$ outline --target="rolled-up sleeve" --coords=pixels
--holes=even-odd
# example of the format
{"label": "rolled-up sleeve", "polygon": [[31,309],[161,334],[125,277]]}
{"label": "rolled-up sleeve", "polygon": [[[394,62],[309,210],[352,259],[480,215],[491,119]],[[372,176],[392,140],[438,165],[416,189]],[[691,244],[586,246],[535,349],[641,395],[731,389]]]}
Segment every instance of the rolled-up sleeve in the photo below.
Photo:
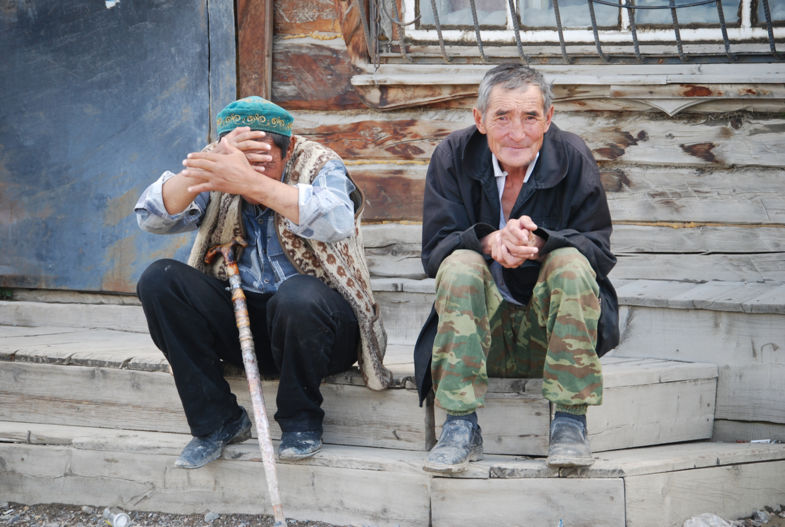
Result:
{"label": "rolled-up sleeve", "polygon": [[302,237],[327,242],[335,241],[346,238],[352,235],[354,231],[354,208],[350,195],[356,188],[349,178],[344,164],[337,160],[331,160],[325,164],[311,184],[297,184],[298,191],[299,225],[290,221],[289,226],[293,233]]}
{"label": "rolled-up sleeve", "polygon": [[136,203],[134,209],[139,227],[144,231],[157,234],[168,234],[186,232],[197,228],[209,201],[209,192],[201,193],[195,199],[184,211],[173,215],[167,212],[163,202],[162,189],[165,182],[176,174],[166,170],[160,177],[143,191]]}

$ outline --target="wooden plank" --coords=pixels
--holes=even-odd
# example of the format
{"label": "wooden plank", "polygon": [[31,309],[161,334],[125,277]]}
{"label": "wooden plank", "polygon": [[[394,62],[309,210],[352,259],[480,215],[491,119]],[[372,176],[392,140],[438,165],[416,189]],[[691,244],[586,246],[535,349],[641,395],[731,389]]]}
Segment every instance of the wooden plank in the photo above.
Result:
{"label": "wooden plank", "polygon": [[507,480],[499,479],[478,479],[434,478],[431,482],[432,526],[437,527],[464,525],[496,527],[500,525],[517,526],[531,525],[556,526],[561,524],[578,527],[625,526],[624,493],[623,479],[571,479],[559,478]]}
{"label": "wooden plank", "polygon": [[43,320],[46,326],[53,327],[84,328],[84,327],[113,329],[121,328],[127,332],[147,333],[147,324],[140,306],[136,305],[111,305],[89,304],[12,301],[0,301],[0,324],[8,326],[39,326]]}
{"label": "wooden plank", "polygon": [[484,460],[470,464],[470,469],[475,478],[487,477],[504,479],[558,477],[581,478],[611,478],[657,474],[711,467],[785,460],[785,445],[777,444],[724,443],[712,441],[693,442],[617,450],[595,453],[595,463],[587,468],[561,471],[548,468],[544,458],[535,459],[517,458],[509,456],[487,456]]}
{"label": "wooden plank", "polygon": [[[782,165],[778,152],[785,146],[785,139],[779,131],[785,119],[767,119],[745,116],[732,121],[707,121],[703,116],[689,116],[665,121],[646,114],[587,113],[573,112],[555,115],[554,121],[559,127],[583,137],[599,163],[611,162],[630,165],[651,165],[662,170],[673,170],[673,166],[713,169],[703,174],[711,180],[714,169],[750,166],[776,172]],[[379,114],[376,119],[368,122],[357,119],[351,126],[325,125],[312,130],[300,127],[299,132],[321,140],[324,134],[332,135],[330,146],[346,159],[418,159],[427,160],[436,144],[449,133],[471,123],[469,112],[446,110],[429,113],[428,118],[401,119],[403,114]],[[403,152],[393,151],[389,158],[384,154],[386,143],[395,138],[406,141],[398,147],[406,146]],[[671,172],[671,185],[678,181]],[[312,116],[312,121],[318,122],[317,116]],[[749,185],[744,185],[745,189],[755,189]]]}
{"label": "wooden plank", "polygon": [[716,409],[716,418],[758,422],[785,423],[785,367],[781,350],[785,348],[785,334],[782,330],[782,316],[774,314],[754,314],[701,310],[677,310],[661,308],[629,307],[630,314],[623,329],[624,338],[613,353],[621,356],[650,357],[677,360],[716,363],[719,368]]}
{"label": "wooden plank", "polygon": [[[421,221],[422,215],[422,199],[425,181],[424,176],[425,166],[414,166],[403,168],[386,168],[379,170],[369,170],[363,165],[350,167],[350,173],[353,179],[362,190],[365,196],[365,208],[363,214],[364,221]],[[416,252],[419,258],[419,247]]]}
{"label": "wooden plank", "polygon": [[[550,414],[550,403],[541,396],[490,393],[486,394],[486,406],[477,410],[478,420],[482,428],[484,453],[492,454],[539,456],[547,455]],[[434,409],[435,437],[439,437],[447,413],[436,405]]]}
{"label": "wooden plank", "polygon": [[785,498],[785,488],[782,484],[782,475],[785,470],[785,461],[766,463],[752,463],[641,476],[631,476],[624,478],[627,507],[627,525],[631,527],[656,525],[680,527],[688,518],[706,511],[710,511],[724,518],[739,518],[765,506],[782,503]]}
{"label": "wooden plank", "polygon": [[[605,164],[602,176],[614,222],[635,222],[708,222],[737,224],[768,225],[785,223],[785,199],[781,192],[785,175],[781,168],[751,167],[717,167],[707,170],[684,166],[674,158],[668,167],[647,165]],[[664,151],[660,154],[665,157],[670,155]],[[738,181],[744,181],[746,185],[740,186]]]}
{"label": "wooden plank", "polygon": [[785,443],[785,424],[780,424],[757,422],[746,422],[727,420],[714,420],[714,431],[712,436],[714,440],[734,443],[740,441],[744,442],[757,441],[777,441],[781,443]]}
{"label": "wooden plank", "polygon": [[335,34],[338,38],[342,38],[340,34],[341,29],[333,0],[309,0],[305,3],[301,0],[276,0],[274,7],[275,31],[276,35],[298,36],[304,34],[315,32]]}
{"label": "wooden plank", "polygon": [[740,253],[785,253],[785,224],[776,226],[746,225],[741,226],[731,225],[708,225],[694,226],[688,223],[667,226],[618,224],[614,226],[611,242],[614,251],[620,253],[669,253],[688,254],[721,253],[729,254]]}
{"label": "wooden plank", "polygon": [[[189,433],[172,377],[164,373],[77,366],[62,366],[16,362],[0,362],[0,420],[95,426],[133,430]],[[329,443],[422,450],[426,442],[425,409],[419,407],[416,389],[391,389],[376,393],[363,386],[323,383],[320,389],[324,398],[323,407],[326,413],[324,424],[324,441]],[[252,406],[246,378],[228,376],[227,380],[240,405],[250,410]],[[274,415],[278,381],[264,381],[263,389],[268,415]],[[280,428],[272,418],[270,424],[271,437],[280,438]]]}
{"label": "wooden plank", "polygon": [[[260,483],[262,468],[259,462],[221,460],[200,471],[171,470],[176,455],[114,451],[107,452],[72,448],[1,444],[0,454],[7,471],[0,481],[0,491],[5,499],[24,503],[39,502],[82,504],[97,506],[111,503],[128,510],[157,511],[183,514],[212,512],[223,513],[272,514],[265,486]],[[428,522],[428,475],[411,471],[350,469],[279,463],[277,469],[283,508],[288,518],[343,524],[358,524],[368,522],[382,526],[420,526]]]}
{"label": "wooden plank", "polygon": [[239,97],[246,97],[252,95],[257,95],[267,98],[271,97],[272,76],[273,28],[273,0],[237,0],[237,57],[238,83],[237,92]]}
{"label": "wooden plank", "polygon": [[[604,381],[603,404],[590,409],[587,415],[590,439],[593,452],[711,438],[715,405],[717,368],[712,364],[695,364],[647,359],[634,359],[610,357],[603,359]],[[478,418],[483,429],[484,449],[488,454],[547,456],[550,415],[550,403],[541,396],[542,379],[505,379],[495,383],[494,390],[487,393],[485,407],[478,409]],[[435,407],[436,437],[441,433],[441,426],[446,416],[444,410]]]}
{"label": "wooden plank", "polygon": [[651,254],[617,253],[618,262],[609,275],[611,279],[632,280],[639,279],[668,281],[677,278],[684,281],[700,282],[714,280],[736,282],[761,282],[780,283],[785,281],[785,261],[780,253],[738,254],[731,255],[715,254],[696,255],[692,254]]}
{"label": "wooden plank", "polygon": [[[346,54],[346,50],[341,40],[318,40],[311,38],[289,40],[276,38],[274,45],[275,58],[272,68],[272,77],[275,81],[272,87],[272,97],[274,101],[289,110],[345,110],[366,108],[351,86],[352,66]],[[294,133],[303,133],[295,115]]]}
{"label": "wooden plank", "polygon": [[602,405],[590,409],[587,415],[587,423],[593,452],[705,439],[711,438],[717,386],[715,379],[707,380],[692,380],[651,385],[629,386],[606,388]]}

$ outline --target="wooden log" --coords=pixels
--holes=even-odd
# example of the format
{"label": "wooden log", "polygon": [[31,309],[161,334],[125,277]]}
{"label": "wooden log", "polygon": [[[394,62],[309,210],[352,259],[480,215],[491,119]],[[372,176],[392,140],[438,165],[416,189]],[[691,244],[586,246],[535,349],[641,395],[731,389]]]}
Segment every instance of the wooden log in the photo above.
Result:
{"label": "wooden log", "polygon": [[[635,114],[570,112],[555,115],[554,122],[561,128],[583,137],[600,163],[611,162],[616,164],[647,165],[671,168],[675,166],[708,168],[715,170],[725,167],[768,167],[780,169],[782,162],[778,153],[785,148],[785,137],[779,131],[785,124],[785,120],[743,114],[723,120],[719,116],[708,119],[704,116],[687,116],[665,120],[649,114]],[[324,141],[347,160],[375,160],[382,159],[409,160],[418,159],[427,162],[434,148],[448,133],[471,124],[471,113],[460,110],[442,110],[427,113],[425,119],[413,113],[379,114],[374,120],[361,116],[350,123],[329,125],[320,124],[336,120],[328,117],[310,116],[310,126],[299,125],[298,132]],[[413,142],[417,149],[388,149],[395,145],[402,146]]]}
{"label": "wooden log", "polygon": [[[277,38],[274,43],[275,55],[272,72],[273,83],[272,96],[276,103],[290,110],[347,110],[365,107],[351,86],[352,66],[346,55],[346,51],[340,40],[317,40],[310,38],[291,40]],[[296,119],[294,126],[295,133],[301,133]]]}

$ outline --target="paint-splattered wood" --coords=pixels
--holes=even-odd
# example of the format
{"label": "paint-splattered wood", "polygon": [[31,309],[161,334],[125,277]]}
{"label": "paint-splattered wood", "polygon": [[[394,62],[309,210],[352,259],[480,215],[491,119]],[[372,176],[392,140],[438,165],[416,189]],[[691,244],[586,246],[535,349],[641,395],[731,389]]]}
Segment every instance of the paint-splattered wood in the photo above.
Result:
{"label": "paint-splattered wood", "polygon": [[[618,223],[626,223],[650,225],[659,222],[711,232],[712,227],[733,226],[748,226],[775,227],[785,224],[785,197],[781,190],[785,185],[785,171],[778,168],[720,168],[712,170],[690,167],[672,167],[613,164],[602,163],[601,174],[613,220]],[[366,195],[367,207],[363,218],[366,222],[389,221],[421,221],[426,164],[354,164],[350,162],[360,159],[358,150],[365,143],[375,141],[378,147],[373,153],[380,157],[387,152],[406,149],[412,154],[433,144],[425,137],[407,144],[401,135],[406,133],[363,122],[368,127],[347,125],[324,127],[314,138],[327,142],[332,138],[332,146],[353,150],[343,158],[348,160],[350,172]],[[751,239],[775,239],[778,231],[750,232]],[[353,134],[355,140],[349,143],[346,134]]]}
{"label": "paint-splattered wood", "polygon": [[[352,87],[350,80],[353,73],[353,67],[346,54],[346,49],[339,37],[319,41],[311,37],[291,40],[277,38],[274,43],[273,82],[273,100],[290,110],[326,110],[333,111],[366,108]],[[295,121],[295,129],[299,125]]]}
{"label": "paint-splattered wood", "polygon": [[[785,119],[757,117],[747,114],[725,117],[692,116],[664,119],[655,114],[632,114],[575,112],[557,114],[553,120],[559,127],[583,137],[600,163],[612,161],[621,164],[706,167],[714,169],[733,166],[782,167],[781,153],[785,148]],[[459,109],[422,114],[406,113],[377,114],[377,119],[368,119],[366,115],[359,116],[353,123],[339,122],[327,116],[322,122],[336,124],[319,124],[318,116],[311,116],[307,121],[296,124],[296,132],[326,143],[347,159],[356,161],[386,159],[427,161],[436,145],[448,134],[472,122],[470,114]]]}
{"label": "paint-splattered wood", "polygon": [[317,32],[332,33],[339,34],[341,30],[333,0],[275,0],[274,5],[275,34],[279,36],[283,35],[294,36]]}

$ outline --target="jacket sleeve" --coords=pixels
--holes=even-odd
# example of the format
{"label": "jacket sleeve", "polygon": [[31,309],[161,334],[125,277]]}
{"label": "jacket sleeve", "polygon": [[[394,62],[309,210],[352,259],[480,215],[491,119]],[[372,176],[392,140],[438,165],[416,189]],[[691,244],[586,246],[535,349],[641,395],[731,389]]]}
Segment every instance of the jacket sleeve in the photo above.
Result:
{"label": "jacket sleeve", "polygon": [[482,253],[480,239],[494,230],[492,226],[481,223],[474,223],[474,214],[470,212],[471,196],[466,195],[469,188],[460,182],[459,164],[456,160],[456,155],[449,140],[438,145],[433,154],[427,171],[423,204],[422,248],[421,258],[425,272],[430,277],[435,277],[441,262],[454,251],[458,249],[468,249]]}
{"label": "jacket sleeve", "polygon": [[539,234],[547,239],[542,251],[546,254],[560,247],[575,247],[585,256],[599,277],[605,277],[615,265],[616,259],[610,249],[610,238],[612,230],[612,223],[606,196],[600,180],[599,170],[594,159],[584,154],[574,157],[571,169],[573,173],[568,176],[569,191],[571,193],[568,204],[568,220],[562,229],[552,229],[542,228]]}

